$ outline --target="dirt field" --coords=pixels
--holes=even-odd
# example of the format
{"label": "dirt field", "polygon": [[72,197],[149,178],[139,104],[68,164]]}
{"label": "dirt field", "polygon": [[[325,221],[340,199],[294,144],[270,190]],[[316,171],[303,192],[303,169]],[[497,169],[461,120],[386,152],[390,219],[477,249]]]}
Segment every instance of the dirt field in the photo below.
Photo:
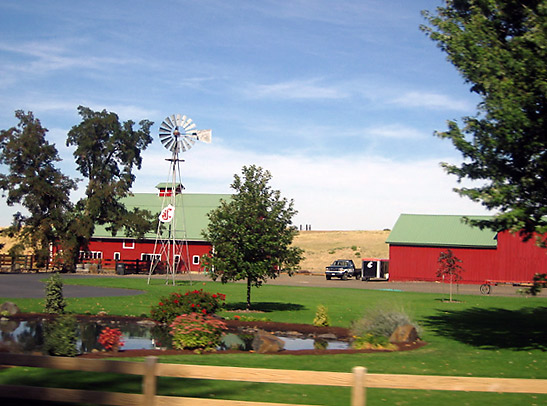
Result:
{"label": "dirt field", "polygon": [[324,268],[337,259],[353,259],[357,267],[360,267],[360,258],[388,258],[389,246],[385,243],[390,231],[301,231],[294,241],[294,245],[303,249],[305,258],[301,263],[301,270],[316,273],[320,273],[324,272]]}

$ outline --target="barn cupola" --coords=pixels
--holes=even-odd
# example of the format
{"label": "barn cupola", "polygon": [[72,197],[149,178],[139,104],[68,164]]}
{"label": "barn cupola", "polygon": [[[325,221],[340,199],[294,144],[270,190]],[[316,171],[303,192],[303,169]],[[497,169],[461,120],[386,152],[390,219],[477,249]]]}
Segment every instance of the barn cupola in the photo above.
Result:
{"label": "barn cupola", "polygon": [[158,193],[160,197],[165,196],[172,196],[174,192],[176,196],[176,194],[181,194],[184,187],[181,183],[178,183],[173,186],[173,184],[171,183],[161,183],[155,186],[158,190]]}

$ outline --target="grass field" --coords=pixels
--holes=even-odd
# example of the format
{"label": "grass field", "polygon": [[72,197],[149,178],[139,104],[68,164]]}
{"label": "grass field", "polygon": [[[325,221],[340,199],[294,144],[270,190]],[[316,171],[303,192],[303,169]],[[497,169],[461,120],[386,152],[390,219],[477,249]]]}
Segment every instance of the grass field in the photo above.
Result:
{"label": "grass field", "polygon": [[[353,366],[363,365],[372,373],[389,373],[404,374],[547,379],[547,298],[458,296],[459,303],[445,303],[438,294],[378,291],[344,288],[321,288],[266,285],[253,291],[254,308],[263,312],[255,315],[269,320],[311,324],[318,304],[327,305],[334,326],[348,326],[368,308],[376,306],[396,306],[406,309],[424,329],[422,338],[429,344],[419,350],[394,353],[350,354],[315,356],[240,354],[218,354],[160,357],[163,362],[269,368],[334,371],[349,372]],[[126,297],[86,298],[68,299],[68,311],[78,313],[105,311],[111,314],[136,315],[148,314],[151,305],[156,304],[161,296],[176,290],[182,291],[198,288],[227,294],[227,305],[233,309],[244,308],[246,285],[233,283],[224,285],[217,282],[193,283],[179,282],[177,287],[166,286],[162,280],[153,280],[149,286],[143,278],[98,278],[77,280],[78,284],[141,289],[146,294]],[[349,405],[349,390],[341,388],[323,388],[277,385],[160,379],[159,393],[173,395],[326,405]],[[367,390],[368,405],[394,404],[399,405],[547,405],[547,396],[528,394],[491,394],[456,392],[389,390]],[[107,387],[117,391],[139,391],[140,380],[106,374],[98,376],[89,373],[25,371],[20,367],[0,372],[0,383],[40,383],[46,385],[68,384],[86,388]],[[25,311],[42,311],[43,299],[9,299],[15,302]],[[0,298],[1,303],[9,298]],[[77,283],[72,280],[65,283]]]}

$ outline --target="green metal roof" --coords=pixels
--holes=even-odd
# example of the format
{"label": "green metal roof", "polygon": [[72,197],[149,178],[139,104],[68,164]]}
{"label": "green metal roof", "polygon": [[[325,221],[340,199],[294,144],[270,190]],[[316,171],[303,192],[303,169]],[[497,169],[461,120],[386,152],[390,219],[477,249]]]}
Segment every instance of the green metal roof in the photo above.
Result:
{"label": "green metal roof", "polygon": [[[176,238],[197,241],[203,241],[202,231],[208,226],[208,213],[219,206],[221,200],[229,201],[232,195],[224,194],[183,194],[176,195],[175,200],[175,218],[176,230],[175,234]],[[158,216],[164,206],[170,203],[172,197],[164,197],[154,193],[137,193],[122,200],[128,210],[132,210],[135,207],[148,210]],[[107,231],[104,226],[96,226],[93,237],[98,238],[126,238],[122,230],[113,237],[111,233]],[[162,236],[167,237],[169,223],[162,223]],[[157,232],[157,228],[151,232],[146,234],[144,238],[151,239],[155,239]]]}
{"label": "green metal roof", "polygon": [[488,248],[497,248],[496,232],[488,229],[481,229],[471,226],[464,222],[464,218],[482,220],[486,220],[492,218],[489,216],[471,216],[449,215],[427,215],[401,214],[386,241],[388,244],[397,245],[440,246],[477,247]]}

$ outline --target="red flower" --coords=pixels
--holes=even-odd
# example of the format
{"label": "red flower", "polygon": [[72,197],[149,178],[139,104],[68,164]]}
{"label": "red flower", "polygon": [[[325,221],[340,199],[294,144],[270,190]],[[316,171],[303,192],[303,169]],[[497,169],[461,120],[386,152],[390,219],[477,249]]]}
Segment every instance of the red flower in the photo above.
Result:
{"label": "red flower", "polygon": [[174,303],[177,304],[180,302],[178,300],[174,300]]}
{"label": "red flower", "polygon": [[202,313],[205,314],[207,313],[206,309],[202,309]]}
{"label": "red flower", "polygon": [[159,306],[163,306],[164,305],[163,302],[159,302]]}

